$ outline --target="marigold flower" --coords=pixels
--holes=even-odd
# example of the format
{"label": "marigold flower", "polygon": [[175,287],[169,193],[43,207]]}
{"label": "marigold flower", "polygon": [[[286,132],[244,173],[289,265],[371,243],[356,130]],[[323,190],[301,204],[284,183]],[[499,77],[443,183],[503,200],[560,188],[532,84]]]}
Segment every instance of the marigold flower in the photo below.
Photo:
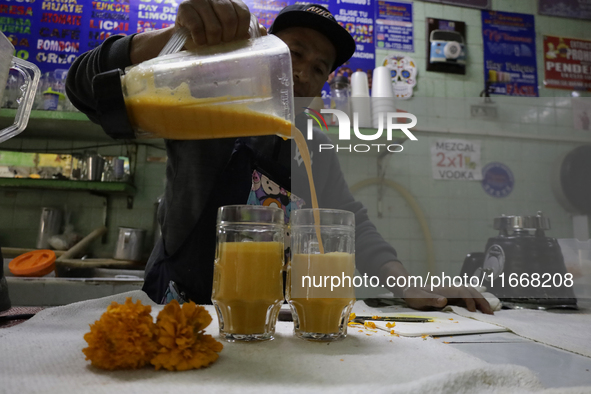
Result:
{"label": "marigold flower", "polygon": [[350,313],[349,320],[350,321],[356,318],[356,314],[354,313]]}
{"label": "marigold flower", "polygon": [[156,349],[155,336],[156,327],[150,314],[151,306],[144,306],[139,300],[134,304],[129,296],[123,305],[113,302],[99,320],[90,325],[90,332],[85,334],[84,338],[89,346],[81,351],[86,355],[86,360],[90,360],[93,366],[107,370],[139,368],[149,364]]}
{"label": "marigold flower", "polygon": [[367,329],[376,329],[376,326],[374,322],[369,321],[365,321],[364,323],[364,327]]}
{"label": "marigold flower", "polygon": [[391,328],[395,327],[396,323],[395,325],[395,322],[388,322],[386,325],[387,328]]}
{"label": "marigold flower", "polygon": [[174,300],[167,305],[163,309],[159,314],[156,321],[158,346],[157,353],[151,361],[157,370],[163,368],[170,370],[185,370],[205,367],[216,361],[223,346],[210,335],[204,334],[204,329],[211,323],[212,319],[206,309],[191,302],[183,304],[182,309],[178,301]]}

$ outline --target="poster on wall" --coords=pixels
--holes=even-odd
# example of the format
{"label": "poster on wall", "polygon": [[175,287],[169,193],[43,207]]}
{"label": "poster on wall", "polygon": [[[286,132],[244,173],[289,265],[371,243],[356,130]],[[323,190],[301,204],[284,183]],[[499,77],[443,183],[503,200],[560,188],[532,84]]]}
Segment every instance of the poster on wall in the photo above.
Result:
{"label": "poster on wall", "polygon": [[178,4],[174,1],[152,0],[127,0],[118,2],[71,0],[67,1],[53,0],[46,0],[15,4],[8,0],[0,0],[0,29],[15,46],[16,56],[35,63],[44,74],[56,70],[67,70],[79,55],[96,47],[112,35],[126,35],[168,27],[174,23]]}
{"label": "poster on wall", "polygon": [[502,95],[535,97],[539,97],[537,75],[535,20],[533,15],[490,11],[482,11],[482,26],[484,53],[484,64],[485,80],[488,86],[489,93]]}
{"label": "poster on wall", "polygon": [[545,78],[544,83],[545,87],[550,88],[585,91],[591,91],[591,41],[550,36],[544,36],[544,44]]}
{"label": "poster on wall", "polygon": [[538,11],[540,15],[545,15],[562,17],[571,18],[591,20],[591,2],[588,0],[538,0]]}
{"label": "poster on wall", "polygon": [[482,180],[481,155],[481,142],[455,139],[440,139],[431,143],[431,155],[433,179],[440,180],[451,180],[478,181]]}
{"label": "poster on wall", "polygon": [[466,39],[466,25],[464,22],[454,21],[432,18],[427,18],[427,56],[428,62],[427,67],[427,71],[451,73],[465,75],[466,69],[467,48]]}
{"label": "poster on wall", "polygon": [[491,9],[491,0],[422,0],[428,2],[447,4],[450,5],[466,7],[484,9]]}
{"label": "poster on wall", "polygon": [[66,4],[55,1],[39,1],[27,3],[17,3],[5,0],[0,0],[0,29],[6,36],[15,48],[15,55],[22,59],[35,63],[43,73],[57,69],[67,69],[80,53],[86,51],[87,43],[85,37],[88,33],[88,24],[90,20],[90,4],[74,0]]}
{"label": "poster on wall", "polygon": [[376,30],[376,46],[381,49],[409,52],[414,52],[413,27],[413,7],[412,3],[405,3],[386,0],[380,0],[376,2],[375,10]]}
{"label": "poster on wall", "polygon": [[[288,5],[293,4],[293,2],[281,1],[276,1],[274,0],[270,1],[254,0],[248,1],[248,0],[244,2],[248,5],[250,11],[257,16],[259,23],[268,29],[271,25],[275,19],[277,15],[282,9]],[[326,5],[319,1],[318,4],[326,6]]]}
{"label": "poster on wall", "polygon": [[[175,1],[147,0],[142,0],[137,6],[137,33],[141,32],[155,30],[168,27],[175,24],[178,3]],[[104,4],[106,3],[93,2],[93,4]],[[107,6],[112,6],[113,3],[107,3]]]}
{"label": "poster on wall", "polygon": [[[118,34],[126,35],[164,28],[174,24],[180,0],[120,0],[114,1],[54,0],[42,0],[16,3],[12,0],[0,0],[0,29],[16,47],[16,56],[37,64],[43,73],[59,70],[56,75],[65,76],[65,72],[79,55],[98,46],[108,37]],[[357,44],[357,50],[351,59],[330,76],[343,75],[349,78],[354,71],[367,71],[371,83],[371,73],[375,66],[374,17],[374,5],[372,1],[315,0],[315,3],[325,6],[334,14],[336,20],[351,33]],[[295,4],[296,0],[276,1],[246,0],[245,2],[263,25],[268,28],[273,22],[280,10],[291,4]],[[322,97],[329,97],[330,90],[328,82],[322,90]]]}

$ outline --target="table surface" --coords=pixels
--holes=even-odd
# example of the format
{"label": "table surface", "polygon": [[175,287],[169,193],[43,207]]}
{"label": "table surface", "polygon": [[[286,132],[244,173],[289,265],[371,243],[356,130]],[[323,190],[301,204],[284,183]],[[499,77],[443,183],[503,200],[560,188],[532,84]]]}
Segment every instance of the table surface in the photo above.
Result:
{"label": "table surface", "polygon": [[[549,388],[591,386],[591,358],[566,351],[527,339],[510,332],[479,334],[473,334],[435,337],[435,340],[448,346],[492,364],[513,364],[523,366],[534,372],[543,385]],[[278,326],[286,326],[294,324],[289,322],[278,322]],[[38,312],[30,307],[25,312]]]}
{"label": "table surface", "polygon": [[435,338],[438,342],[443,342],[461,351],[493,364],[514,364],[524,366],[536,373],[541,382],[548,388],[561,387],[591,386],[591,358],[569,352],[527,339],[510,332],[499,333],[458,335],[451,337],[444,336]]}

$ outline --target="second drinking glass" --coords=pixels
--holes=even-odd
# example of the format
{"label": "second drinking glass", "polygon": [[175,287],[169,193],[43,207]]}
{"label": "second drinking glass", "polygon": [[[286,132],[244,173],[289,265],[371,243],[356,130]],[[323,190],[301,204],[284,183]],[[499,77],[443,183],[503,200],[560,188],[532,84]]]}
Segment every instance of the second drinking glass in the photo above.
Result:
{"label": "second drinking glass", "polygon": [[355,218],[353,213],[347,211],[323,209],[300,209],[292,212],[291,223],[291,247],[292,257],[288,267],[287,298],[292,310],[295,335],[301,338],[314,341],[331,341],[346,337],[349,314],[355,301],[353,282],[355,267]]}

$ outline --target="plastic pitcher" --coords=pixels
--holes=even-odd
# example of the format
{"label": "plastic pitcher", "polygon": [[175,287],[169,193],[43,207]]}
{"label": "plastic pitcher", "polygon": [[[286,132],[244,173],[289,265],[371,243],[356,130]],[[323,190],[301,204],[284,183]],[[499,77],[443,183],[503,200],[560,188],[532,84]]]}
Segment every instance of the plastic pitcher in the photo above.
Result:
{"label": "plastic pitcher", "polygon": [[97,75],[93,81],[93,93],[97,103],[103,129],[113,138],[160,138],[184,140],[255,136],[276,134],[285,137],[290,137],[294,114],[291,61],[289,48],[280,38],[271,35],[161,56],[127,69],[125,73],[117,70]]}
{"label": "plastic pitcher", "polygon": [[[18,107],[13,125],[0,131],[0,143],[5,141],[19,134],[26,128],[31,110],[35,99],[35,94],[41,73],[38,67],[31,63],[13,56],[15,48],[2,32],[0,32],[0,84],[6,85],[10,70],[13,69],[18,71],[24,79],[24,84],[19,88],[23,93],[21,98],[17,99]],[[5,89],[3,87],[0,91],[0,102]]]}

